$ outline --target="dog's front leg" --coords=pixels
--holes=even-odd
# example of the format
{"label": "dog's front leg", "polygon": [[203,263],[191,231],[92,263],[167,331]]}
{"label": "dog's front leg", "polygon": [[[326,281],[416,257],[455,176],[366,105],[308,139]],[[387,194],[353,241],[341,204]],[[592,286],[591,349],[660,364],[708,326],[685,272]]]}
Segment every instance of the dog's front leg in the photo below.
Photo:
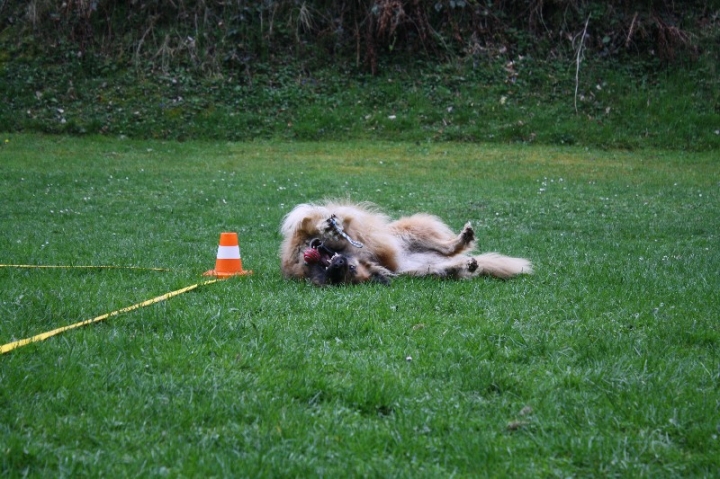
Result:
{"label": "dog's front leg", "polygon": [[386,285],[390,285],[390,279],[396,276],[396,274],[384,267],[380,265],[376,264],[368,264],[368,270],[370,274],[369,281],[374,282]]}

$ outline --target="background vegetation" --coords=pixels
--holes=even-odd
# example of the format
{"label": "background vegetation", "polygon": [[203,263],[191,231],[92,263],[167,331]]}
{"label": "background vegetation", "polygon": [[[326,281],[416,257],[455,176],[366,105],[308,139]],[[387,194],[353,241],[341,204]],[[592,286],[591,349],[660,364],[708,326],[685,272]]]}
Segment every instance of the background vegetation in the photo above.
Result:
{"label": "background vegetation", "polygon": [[310,0],[218,1],[150,1],[82,0],[62,2],[5,0],[0,6],[0,130],[114,134],[138,137],[247,139],[254,138],[315,139],[349,137],[373,139],[503,141],[561,144],[573,143],[611,147],[655,146],[701,150],[720,146],[719,2],[713,0],[624,2],[567,0],[547,1],[383,0],[339,1]]}
{"label": "background vegetation", "polygon": [[378,72],[378,61],[384,57],[405,55],[434,60],[451,58],[460,55],[477,58],[507,52],[511,55],[543,54],[547,57],[566,55],[580,45],[600,55],[611,56],[628,52],[671,61],[682,55],[699,55],[709,41],[708,35],[716,28],[718,3],[707,0],[677,2],[654,0],[640,2],[572,0],[545,1],[387,0],[334,1],[322,0],[269,0],[257,1],[183,0],[175,2],[152,0],[78,0],[59,3],[51,0],[14,1],[7,0],[2,3],[4,28],[23,43],[32,34],[29,46],[46,50],[63,46],[73,48],[77,55],[100,54],[119,60],[148,61],[160,68],[179,63],[207,71],[220,71],[229,67],[242,71],[273,56],[295,55],[320,60],[329,56],[342,61],[353,58],[374,73]]}

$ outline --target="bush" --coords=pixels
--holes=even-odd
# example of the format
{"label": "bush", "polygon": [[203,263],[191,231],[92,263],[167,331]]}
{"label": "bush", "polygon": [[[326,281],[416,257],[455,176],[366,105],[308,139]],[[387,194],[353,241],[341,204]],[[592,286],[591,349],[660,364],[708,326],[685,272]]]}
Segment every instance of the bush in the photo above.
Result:
{"label": "bush", "polygon": [[[159,0],[84,0],[72,2],[8,0],[0,8],[0,26],[4,43],[11,43],[25,55],[37,50],[60,57],[100,54],[116,61],[138,65],[150,63],[154,69],[163,70],[179,66],[206,72],[232,71],[245,72],[257,62],[287,56],[304,58],[309,63],[331,64],[341,59],[376,75],[383,59],[405,57],[445,61],[459,57],[473,59],[499,55],[530,55],[547,58],[570,57],[581,42],[588,50],[605,57],[631,56],[654,57],[666,62],[698,55],[717,38],[718,7],[711,8],[709,1],[695,0],[681,3],[656,0],[644,2],[572,0],[515,2],[508,0],[485,2],[466,0],[363,0],[348,2],[325,0],[266,0],[262,2],[206,0],[167,2]],[[586,20],[590,20],[586,36],[581,38]]]}

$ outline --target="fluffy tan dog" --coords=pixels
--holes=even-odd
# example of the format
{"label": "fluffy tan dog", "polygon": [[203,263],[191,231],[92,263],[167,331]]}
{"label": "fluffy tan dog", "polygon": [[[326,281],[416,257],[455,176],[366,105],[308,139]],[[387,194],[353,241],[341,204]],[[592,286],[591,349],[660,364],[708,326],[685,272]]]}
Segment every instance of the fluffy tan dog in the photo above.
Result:
{"label": "fluffy tan dog", "polygon": [[400,274],[462,279],[485,275],[506,279],[516,275],[533,273],[529,260],[490,253],[473,256],[469,254],[475,246],[475,234],[469,222],[460,233],[456,234],[437,217],[422,213],[393,221],[370,203],[327,202],[322,204],[302,204],[295,207],[283,220],[281,231],[284,238],[281,248],[281,269],[287,278],[308,279],[317,285],[326,285],[372,281],[388,283],[390,277]]}

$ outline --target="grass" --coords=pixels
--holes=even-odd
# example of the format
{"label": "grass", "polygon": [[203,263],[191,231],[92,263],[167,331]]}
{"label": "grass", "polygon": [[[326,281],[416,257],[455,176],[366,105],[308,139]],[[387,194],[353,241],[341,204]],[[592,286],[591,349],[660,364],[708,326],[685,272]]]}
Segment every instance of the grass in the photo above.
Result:
{"label": "grass", "polygon": [[[1,355],[0,359],[0,466],[3,476],[284,477],[502,477],[713,477],[720,466],[720,360],[717,292],[720,288],[718,164],[715,154],[649,150],[626,152],[560,147],[350,141],[333,143],[143,141],[12,134],[0,149],[0,263],[166,267],[171,271],[0,268],[0,344],[108,312],[200,281],[202,272],[212,267],[220,231],[238,231],[245,265],[255,275],[209,285],[164,302]],[[487,280],[460,282],[399,278],[390,285],[321,289],[281,279],[278,266],[279,222],[294,204],[326,196],[375,201],[394,216],[423,210],[438,214],[456,229],[471,219],[480,239],[480,248],[532,258],[536,275],[506,282]]]}

